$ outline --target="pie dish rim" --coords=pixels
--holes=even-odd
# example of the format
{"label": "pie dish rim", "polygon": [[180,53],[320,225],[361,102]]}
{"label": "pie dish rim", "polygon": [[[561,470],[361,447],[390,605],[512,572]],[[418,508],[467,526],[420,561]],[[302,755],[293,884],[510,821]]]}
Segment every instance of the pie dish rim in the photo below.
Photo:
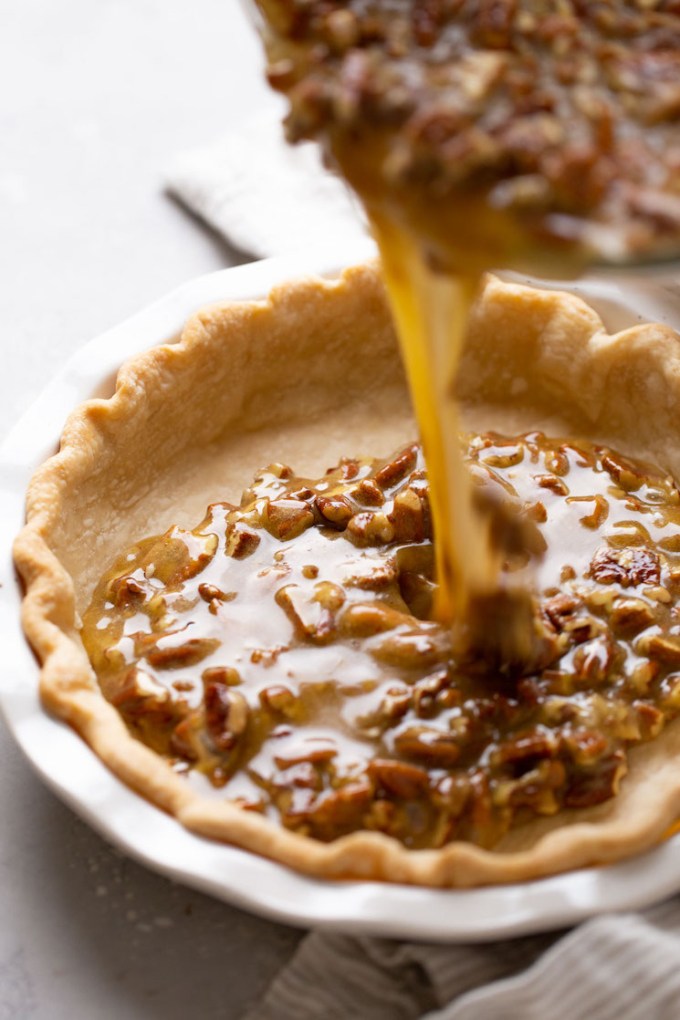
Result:
{"label": "pie dish rim", "polygon": [[[650,872],[658,877],[659,890],[648,894],[654,899],[668,892],[671,879],[662,866],[662,860],[679,851],[677,838],[650,853],[660,857],[627,905],[620,888],[610,900],[606,890],[618,870],[627,871],[642,860],[525,883],[467,891],[447,891],[371,883],[332,883],[297,875],[293,884],[302,881],[322,890],[325,904],[330,894],[337,902],[332,912],[323,907],[320,918],[313,908],[259,902],[257,892],[265,883],[254,883],[252,902],[241,904],[294,923],[311,923],[356,930],[434,938],[491,938],[554,926],[604,908],[640,905],[641,888],[649,884]],[[274,282],[308,271],[331,275],[340,262],[355,261],[368,252],[366,245],[346,259],[316,254],[307,260],[278,259],[198,278],[114,330],[81,349],[33,406],[2,445],[2,462],[14,471],[2,473],[13,483],[2,489],[3,518],[15,521],[2,532],[13,535],[20,519],[16,490],[22,474],[28,476],[47,451],[43,435],[63,420],[66,411],[98,387],[90,383],[108,379],[126,351],[125,342],[140,350],[167,338],[171,319],[180,327],[190,309],[218,298],[262,296]],[[0,688],[0,700],[11,729],[31,760],[51,786],[92,824],[129,852],[158,868],[199,886],[234,902],[244,898],[242,887],[212,881],[177,862],[149,858],[148,850],[120,830],[119,817],[131,808],[117,800],[114,821],[93,813],[92,795],[101,804],[101,791],[73,789],[74,772],[61,778],[54,774],[48,775],[34,733],[36,723],[59,730],[59,743],[74,743],[99,765],[98,783],[113,784],[106,797],[120,796],[172,825],[176,824],[113,778],[77,735],[47,715],[31,693],[23,690],[11,667]],[[431,895],[463,897],[465,918],[445,918],[443,924],[427,916],[427,909],[418,917],[412,901],[421,897],[426,901]],[[292,879],[288,869],[231,847],[219,846],[216,852],[245,857]],[[353,889],[352,902],[368,899],[374,902],[373,916],[347,917],[350,904],[346,898],[349,888]],[[561,904],[557,912],[543,908],[536,913],[526,903],[531,900],[532,886],[539,900],[544,893]],[[522,901],[518,916],[504,912],[502,922],[498,922],[499,896],[511,904],[521,889]],[[398,889],[408,905],[402,917],[396,920],[388,891]],[[15,647],[8,660],[35,673],[35,663],[24,645],[24,659]],[[494,904],[486,928],[475,915],[474,902],[482,904],[485,898]],[[12,595],[18,597],[13,583],[2,588],[3,614],[10,623]],[[569,894],[569,881],[590,887],[586,896],[583,887],[574,898]],[[182,834],[214,849],[217,845],[182,830]],[[67,747],[66,761],[76,754],[74,747]],[[30,451],[32,462],[19,467]],[[74,398],[73,386],[80,387],[80,393]],[[18,631],[16,623],[8,630]]]}

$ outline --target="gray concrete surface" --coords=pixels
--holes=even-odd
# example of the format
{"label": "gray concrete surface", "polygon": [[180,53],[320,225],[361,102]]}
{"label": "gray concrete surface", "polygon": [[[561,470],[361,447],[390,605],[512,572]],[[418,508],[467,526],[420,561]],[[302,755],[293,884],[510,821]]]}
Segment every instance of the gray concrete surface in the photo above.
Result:
{"label": "gray concrete surface", "polygon": [[[162,172],[175,151],[209,142],[225,128],[256,110],[264,95],[258,45],[243,22],[236,0],[59,0],[0,0],[0,437],[66,359],[80,345],[186,279],[243,260],[162,194]],[[299,933],[254,917],[158,877],[111,849],[40,784],[0,722],[0,1020],[118,1020],[238,1017],[292,951]]]}

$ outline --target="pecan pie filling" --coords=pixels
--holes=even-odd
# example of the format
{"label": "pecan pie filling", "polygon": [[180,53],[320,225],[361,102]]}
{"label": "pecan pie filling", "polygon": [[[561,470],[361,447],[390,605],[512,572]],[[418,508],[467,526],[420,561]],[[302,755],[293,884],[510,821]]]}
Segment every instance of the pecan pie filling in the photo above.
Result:
{"label": "pecan pie filling", "polygon": [[244,494],[240,506],[215,502],[194,531],[174,527],[125,551],[102,579],[84,616],[82,636],[105,696],[119,710],[133,734],[169,760],[190,782],[214,785],[216,793],[278,820],[288,829],[325,841],[359,829],[385,832],[409,847],[439,847],[457,838],[490,848],[511,828],[533,817],[596,804],[613,797],[626,770],[626,748],[656,736],[680,708],[680,495],[671,477],[606,448],[532,433],[512,438],[488,433],[465,436],[462,448],[477,494],[508,507],[526,531],[502,567],[507,580],[517,577],[533,592],[535,647],[532,661],[514,669],[458,655],[451,628],[432,619],[435,584],[427,478],[419,445],[409,446],[388,461],[346,459],[319,480],[302,479],[282,464],[270,465]]}

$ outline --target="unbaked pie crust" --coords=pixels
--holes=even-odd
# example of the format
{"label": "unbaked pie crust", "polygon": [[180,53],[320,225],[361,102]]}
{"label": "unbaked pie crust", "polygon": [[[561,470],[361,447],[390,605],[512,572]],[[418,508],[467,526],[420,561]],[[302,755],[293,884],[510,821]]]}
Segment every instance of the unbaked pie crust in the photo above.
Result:
{"label": "unbaked pie crust", "polygon": [[[104,698],[79,638],[79,619],[102,572],[119,551],[143,535],[158,533],[173,524],[192,527],[212,500],[236,500],[255,469],[274,458],[313,478],[342,455],[382,456],[415,437],[415,427],[378,267],[369,263],[346,271],[339,280],[303,279],[275,289],[266,301],[236,302],[203,309],[187,323],[180,341],[141,354],[121,368],[114,397],[82,404],[68,419],[59,451],[33,477],[27,496],[27,523],[15,543],[16,565],[27,589],[22,611],[25,631],[41,663],[40,691],[46,708],[74,728],[119,778],[195,833],[229,842],[318,877],[375,879],[435,886],[462,887],[519,881],[632,856],[659,842],[680,813],[680,719],[670,724],[658,738],[629,752],[630,770],[616,799],[584,810],[570,810],[515,828],[492,852],[458,841],[438,850],[408,850],[391,837],[361,831],[326,844],[286,830],[223,799],[201,795],[158,755],[130,735],[120,715]],[[576,297],[489,279],[472,316],[458,384],[466,427],[517,432],[531,429],[595,440],[654,462],[680,478],[680,349],[678,335],[667,327],[646,324],[609,336],[597,314]]]}

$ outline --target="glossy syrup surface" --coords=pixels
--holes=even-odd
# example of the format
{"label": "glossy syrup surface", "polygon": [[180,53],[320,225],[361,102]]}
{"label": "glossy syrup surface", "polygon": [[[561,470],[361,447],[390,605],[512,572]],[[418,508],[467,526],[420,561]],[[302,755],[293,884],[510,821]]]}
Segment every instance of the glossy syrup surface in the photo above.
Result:
{"label": "glossy syrup surface", "polygon": [[163,755],[191,781],[275,818],[289,828],[325,841],[358,829],[384,831],[411,847],[440,846],[456,837],[491,847],[510,827],[534,816],[601,802],[614,795],[626,768],[626,748],[655,736],[680,707],[680,496],[670,477],[603,448],[535,434],[513,437],[490,434],[466,436],[461,444],[477,499],[507,509],[496,521],[521,523],[522,542],[505,541],[504,579],[532,592],[533,652],[521,667],[479,656],[460,658],[450,628],[431,619],[436,590],[427,479],[419,446],[414,444],[386,461],[346,460],[318,480],[301,479],[282,465],[270,465],[244,494],[240,507],[216,502],[193,532],[172,527],[166,534],[146,539],[124,552],[102,579],[84,616],[82,636],[105,696],[120,710],[132,733]]}

